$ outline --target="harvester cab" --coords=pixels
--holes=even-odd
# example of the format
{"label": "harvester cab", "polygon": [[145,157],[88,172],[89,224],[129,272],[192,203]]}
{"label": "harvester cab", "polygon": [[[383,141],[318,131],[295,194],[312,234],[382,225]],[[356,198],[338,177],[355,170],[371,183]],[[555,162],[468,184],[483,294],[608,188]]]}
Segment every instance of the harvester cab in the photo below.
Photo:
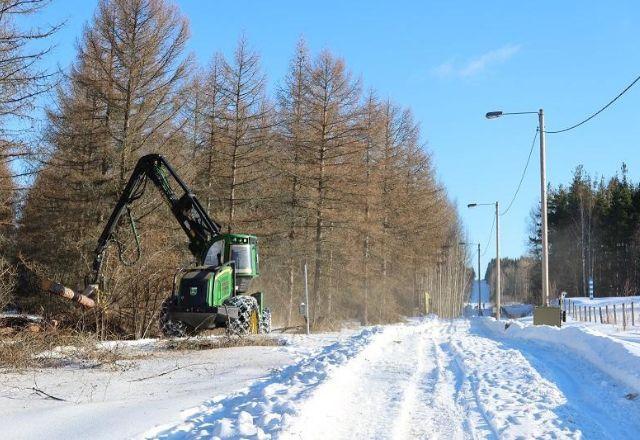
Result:
{"label": "harvester cab", "polygon": [[259,275],[259,260],[257,248],[257,240],[255,236],[244,234],[221,234],[214,240],[209,249],[203,258],[205,266],[220,266],[226,262],[233,261],[235,266],[235,270],[237,282],[236,288],[238,293],[243,293],[247,291],[252,280]]}
{"label": "harvester cab", "polygon": [[161,155],[152,154],[140,158],[98,241],[88,291],[95,291],[100,283],[103,261],[108,246],[114,239],[114,232],[122,216],[126,213],[136,240],[138,259],[140,255],[140,243],[130,206],[135,200],[139,199],[146,188],[147,181],[151,181],[163,196],[174,216],[189,239],[188,247],[196,261],[195,266],[181,269],[175,274],[172,294],[163,302],[159,320],[162,333],[168,336],[182,336],[217,327],[226,327],[232,334],[265,333],[271,330],[271,312],[264,306],[262,292],[247,295],[252,281],[259,275],[259,260],[256,236],[246,234],[222,234],[220,225],[209,217],[197,198]]}

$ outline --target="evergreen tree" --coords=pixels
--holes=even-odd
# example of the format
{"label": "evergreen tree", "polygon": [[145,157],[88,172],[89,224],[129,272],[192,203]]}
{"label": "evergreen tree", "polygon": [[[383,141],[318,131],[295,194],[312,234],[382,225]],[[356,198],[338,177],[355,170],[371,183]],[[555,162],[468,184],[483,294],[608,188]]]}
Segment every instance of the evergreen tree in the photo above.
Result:
{"label": "evergreen tree", "polygon": [[[640,280],[638,276],[638,232],[640,228],[640,188],[629,181],[626,167],[623,163],[620,175],[614,176],[605,183],[604,179],[596,180],[585,174],[582,166],[576,167],[570,187],[559,186],[550,189],[548,206],[549,232],[549,257],[550,279],[554,295],[564,290],[572,296],[588,296],[588,280],[593,279],[597,296],[610,296],[634,294],[638,291]],[[536,225],[532,240],[533,255],[538,261],[540,240],[539,213],[532,220],[532,226]],[[533,286],[540,283],[532,279]]]}

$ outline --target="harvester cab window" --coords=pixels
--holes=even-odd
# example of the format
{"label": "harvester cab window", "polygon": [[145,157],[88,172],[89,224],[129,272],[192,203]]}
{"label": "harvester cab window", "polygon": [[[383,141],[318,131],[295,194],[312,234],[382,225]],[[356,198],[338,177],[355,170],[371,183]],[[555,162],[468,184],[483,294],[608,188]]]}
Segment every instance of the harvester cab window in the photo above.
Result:
{"label": "harvester cab window", "polygon": [[224,240],[219,240],[211,245],[206,255],[204,263],[205,266],[212,266],[217,267],[221,265],[224,259]]}
{"label": "harvester cab window", "polygon": [[235,244],[231,246],[231,251],[230,260],[235,261],[236,267],[236,271],[239,273],[244,273],[248,274],[252,273],[251,254],[250,244],[243,244],[239,245]]}

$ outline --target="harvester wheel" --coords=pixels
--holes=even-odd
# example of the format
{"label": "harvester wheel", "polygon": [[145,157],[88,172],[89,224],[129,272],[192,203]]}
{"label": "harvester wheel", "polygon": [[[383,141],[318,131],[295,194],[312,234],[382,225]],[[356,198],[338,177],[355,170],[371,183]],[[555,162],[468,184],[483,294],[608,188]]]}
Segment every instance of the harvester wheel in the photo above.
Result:
{"label": "harvester wheel", "polygon": [[260,333],[266,334],[271,332],[271,312],[269,308],[264,308],[261,316],[260,323]]}
{"label": "harvester wheel", "polygon": [[173,298],[168,298],[163,301],[161,308],[159,320],[159,324],[161,333],[166,337],[183,337],[187,336],[187,332],[188,330],[186,324],[180,321],[175,321],[170,318],[169,313],[169,309],[173,301]]}
{"label": "harvester wheel", "polygon": [[255,334],[259,332],[260,322],[258,303],[256,299],[250,296],[238,295],[227,299],[224,304],[228,306],[238,307],[238,319],[230,319],[228,323],[228,330],[230,334],[237,335]]}

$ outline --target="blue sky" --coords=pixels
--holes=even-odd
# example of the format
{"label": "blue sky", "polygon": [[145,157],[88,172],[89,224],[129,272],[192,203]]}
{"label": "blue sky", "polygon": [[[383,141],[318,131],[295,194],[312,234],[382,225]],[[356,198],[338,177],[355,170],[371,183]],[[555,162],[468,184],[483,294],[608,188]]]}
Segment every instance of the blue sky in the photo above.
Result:
{"label": "blue sky", "polygon": [[[486,120],[483,116],[488,110],[531,111],[544,107],[549,131],[571,125],[606,102],[640,73],[638,52],[640,3],[632,1],[599,2],[427,1],[335,1],[313,2],[287,1],[182,1],[176,2],[190,20],[192,34],[189,47],[204,64],[217,50],[229,56],[242,32],[260,54],[272,89],[284,74],[298,38],[303,35],[313,51],[327,48],[345,58],[350,69],[378,93],[412,109],[421,125],[428,150],[432,153],[438,176],[458,206],[470,241],[487,244],[493,212],[490,207],[467,210],[466,203],[499,201],[506,207],[520,178],[537,122],[535,115]],[[638,155],[640,86],[591,123],[569,133],[548,136],[548,178],[552,185],[568,181],[576,165],[583,164],[588,172],[608,176],[616,173],[623,161],[628,164],[630,178],[640,179]],[[517,256],[526,251],[529,212],[539,199],[539,162],[536,148],[519,196],[509,213],[501,219],[503,256]],[[37,22],[69,21],[55,38],[56,48],[48,62],[66,68],[75,56],[75,43],[96,5],[92,0],[55,0]],[[486,259],[494,254],[494,241],[490,241]]]}

